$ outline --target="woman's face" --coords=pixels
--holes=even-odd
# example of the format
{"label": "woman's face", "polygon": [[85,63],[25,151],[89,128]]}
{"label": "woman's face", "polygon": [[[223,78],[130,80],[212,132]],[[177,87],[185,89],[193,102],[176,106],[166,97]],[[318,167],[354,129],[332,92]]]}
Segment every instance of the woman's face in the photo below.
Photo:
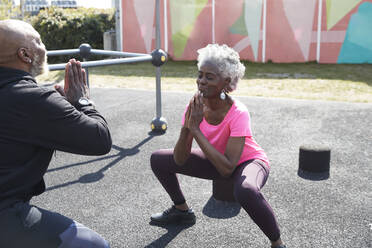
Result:
{"label": "woman's face", "polygon": [[198,90],[202,93],[203,97],[208,98],[214,98],[219,97],[220,94],[222,90],[226,85],[229,82],[221,76],[216,65],[208,61],[205,61],[200,67],[198,73],[198,77],[196,81],[197,82]]}

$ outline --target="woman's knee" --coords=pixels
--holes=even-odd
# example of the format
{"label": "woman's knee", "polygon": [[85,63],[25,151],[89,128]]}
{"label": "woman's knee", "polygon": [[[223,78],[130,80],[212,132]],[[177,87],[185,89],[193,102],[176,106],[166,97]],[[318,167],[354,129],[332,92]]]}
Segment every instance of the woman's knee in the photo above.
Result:
{"label": "woman's knee", "polygon": [[159,162],[161,155],[161,151],[156,151],[152,153],[150,159],[150,164],[153,171],[155,171],[159,163]]}
{"label": "woman's knee", "polygon": [[172,156],[171,152],[169,150],[163,149],[164,150],[160,150],[153,152],[150,158],[150,161],[151,167],[154,172],[157,171],[162,164],[166,163],[167,159],[169,162],[169,156]]}
{"label": "woman's knee", "polygon": [[246,182],[242,182],[244,183],[234,185],[234,195],[236,200],[240,203],[247,201],[252,202],[261,197],[261,193],[259,188],[255,185]]}

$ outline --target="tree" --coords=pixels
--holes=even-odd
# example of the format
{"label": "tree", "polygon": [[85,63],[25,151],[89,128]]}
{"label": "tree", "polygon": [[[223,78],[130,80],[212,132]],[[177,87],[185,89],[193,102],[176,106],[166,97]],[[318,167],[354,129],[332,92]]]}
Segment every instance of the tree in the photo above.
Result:
{"label": "tree", "polygon": [[0,20],[8,19],[13,18],[18,18],[20,13],[20,10],[13,4],[13,0],[0,0]]}

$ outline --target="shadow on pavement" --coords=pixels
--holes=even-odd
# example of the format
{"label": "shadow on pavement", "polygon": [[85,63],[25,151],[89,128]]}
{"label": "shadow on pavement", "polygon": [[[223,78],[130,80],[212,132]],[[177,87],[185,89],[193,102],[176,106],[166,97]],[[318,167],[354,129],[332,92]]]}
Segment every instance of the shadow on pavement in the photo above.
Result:
{"label": "shadow on pavement", "polygon": [[168,232],[164,234],[156,240],[145,246],[145,248],[153,248],[151,247],[161,248],[165,247],[180,233],[184,230],[194,225],[195,224],[173,224],[165,226],[161,226],[154,224],[150,222],[150,225],[155,226],[161,227],[162,228],[167,229]]}
{"label": "shadow on pavement", "polygon": [[240,212],[241,206],[239,203],[235,202],[228,202],[216,200],[212,195],[206,204],[203,208],[202,213],[207,216],[211,218],[222,219],[226,219],[231,218],[239,214]]}
{"label": "shadow on pavement", "polygon": [[46,172],[51,172],[73,167],[85,164],[87,164],[108,159],[115,158],[115,159],[99,170],[93,173],[89,173],[82,176],[79,179],[50,187],[44,191],[48,191],[78,183],[91,183],[96,182],[100,180],[104,177],[104,172],[109,169],[115,165],[123,159],[128,156],[132,156],[136,154],[140,151],[139,148],[140,147],[149,141],[158,134],[150,132],[148,137],[143,140],[132,148],[123,148],[112,144],[112,149],[118,150],[118,154],[110,155],[87,161],[63,166],[61,167],[50,169]]}

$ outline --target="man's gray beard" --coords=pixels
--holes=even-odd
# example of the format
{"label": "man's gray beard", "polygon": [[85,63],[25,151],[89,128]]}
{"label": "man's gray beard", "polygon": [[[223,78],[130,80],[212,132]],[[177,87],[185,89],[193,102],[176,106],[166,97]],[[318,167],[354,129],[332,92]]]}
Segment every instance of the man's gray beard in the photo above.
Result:
{"label": "man's gray beard", "polygon": [[39,55],[35,55],[33,62],[32,60],[32,65],[30,73],[33,77],[35,77],[46,73],[49,72],[49,68],[47,62],[47,58],[46,54],[42,61],[41,60]]}

